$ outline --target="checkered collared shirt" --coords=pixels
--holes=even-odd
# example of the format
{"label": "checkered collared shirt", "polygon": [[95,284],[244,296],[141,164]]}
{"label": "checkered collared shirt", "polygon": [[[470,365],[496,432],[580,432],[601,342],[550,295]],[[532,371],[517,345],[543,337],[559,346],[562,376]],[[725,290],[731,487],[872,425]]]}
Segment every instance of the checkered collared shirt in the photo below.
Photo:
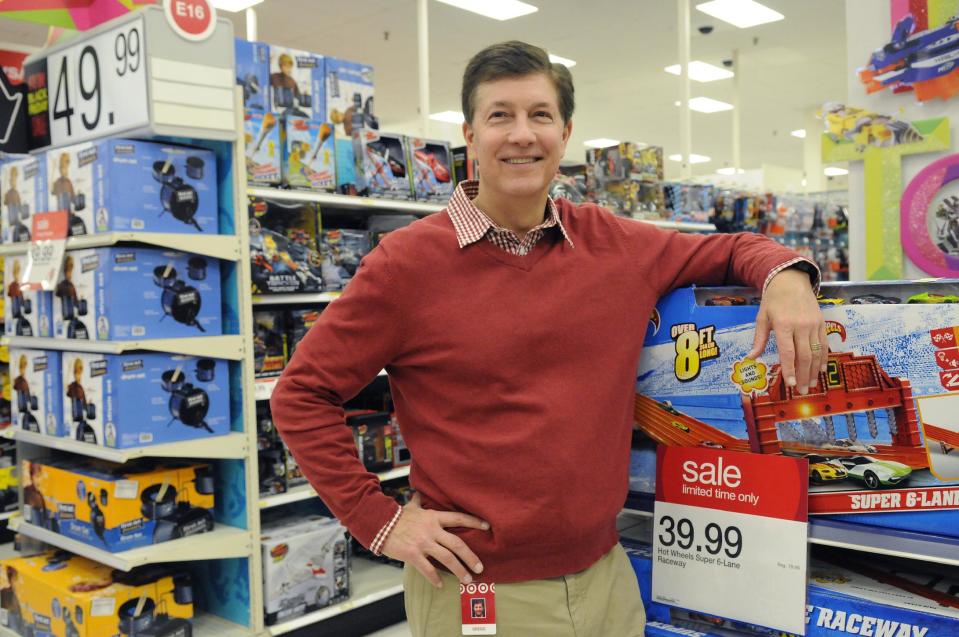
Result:
{"label": "checkered collared shirt", "polygon": [[472,202],[479,193],[479,181],[464,181],[459,184],[453,194],[447,207],[447,211],[455,229],[459,246],[463,248],[486,237],[495,245],[508,253],[519,256],[524,256],[530,252],[548,228],[558,227],[566,241],[573,247],[573,243],[567,234],[563,226],[553,200],[547,196],[546,219],[527,233],[524,239],[520,240],[514,232],[498,225]]}

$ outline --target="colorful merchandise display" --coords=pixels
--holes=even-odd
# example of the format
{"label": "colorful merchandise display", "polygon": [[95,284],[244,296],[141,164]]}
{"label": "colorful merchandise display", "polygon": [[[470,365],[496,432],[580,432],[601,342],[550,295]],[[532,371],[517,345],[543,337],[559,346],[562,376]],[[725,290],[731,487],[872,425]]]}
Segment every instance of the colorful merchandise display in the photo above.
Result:
{"label": "colorful merchandise display", "polygon": [[34,214],[50,210],[47,205],[46,166],[42,158],[34,157],[24,157],[0,162],[0,188],[2,188],[2,214],[0,214],[0,243],[10,243],[30,240],[32,229],[32,218]]}
{"label": "colorful merchandise display", "polygon": [[322,311],[322,308],[311,308],[307,309],[294,309],[289,311],[286,337],[286,341],[289,352],[289,358],[292,358],[298,344],[306,335],[309,330],[318,320]]}
{"label": "colorful merchandise display", "polygon": [[243,108],[245,113],[257,112],[262,113],[271,111],[271,101],[273,97],[269,89],[270,85],[270,46],[264,43],[235,38],[235,59],[237,84],[243,88]]}
{"label": "colorful merchandise display", "polygon": [[283,310],[260,310],[253,313],[254,329],[254,372],[256,377],[263,377],[278,376],[284,368],[287,360],[287,347],[286,314]]}
{"label": "colorful merchandise display", "polygon": [[286,204],[282,202],[249,198],[250,231],[250,247],[253,294],[262,294],[308,292],[321,292],[325,288],[321,272],[321,261],[317,242],[321,227],[319,209],[313,204]]}
{"label": "colorful merchandise display", "polygon": [[63,399],[61,373],[61,352],[53,351],[11,348],[9,353],[13,372],[11,381],[14,425],[22,430],[53,436],[65,436],[63,424]]}
{"label": "colorful merchandise display", "polygon": [[275,185],[281,183],[282,168],[281,164],[282,160],[281,130],[278,125],[279,119],[272,113],[265,113],[247,112],[244,116],[244,132],[246,148],[246,155],[245,159],[247,178],[252,184]]}
{"label": "colorful merchandise display", "polygon": [[415,198],[419,201],[433,201],[446,203],[453,191],[454,185],[452,170],[452,157],[449,143],[442,141],[417,138],[410,138],[409,143],[410,162],[412,166],[413,185]]}
{"label": "colorful merchandise display", "polygon": [[326,291],[335,291],[343,289],[355,274],[361,260],[371,250],[369,234],[365,231],[350,229],[330,229],[322,231],[321,245],[322,271]]}
{"label": "colorful merchandise display", "polygon": [[286,450],[273,424],[268,403],[262,402],[256,406],[259,491],[260,497],[264,497],[284,493],[289,489],[286,480]]}
{"label": "colorful merchandise display", "polygon": [[902,196],[902,248],[911,260],[924,271],[935,276],[959,276],[959,198],[948,191],[941,192],[959,177],[959,155],[951,155],[927,165],[907,186]]}
{"label": "colorful merchandise display", "polygon": [[367,192],[370,196],[394,199],[407,200],[414,199],[409,158],[409,140],[406,136],[373,130],[354,130],[354,141],[359,149],[356,165],[358,171],[362,173]]}
{"label": "colorful merchandise display", "polygon": [[372,472],[377,472],[389,470],[394,467],[393,446],[392,420],[390,412],[360,411],[346,413],[346,424],[352,427],[359,457],[367,469]]}
{"label": "colorful merchandise display", "polygon": [[549,194],[554,199],[562,197],[573,203],[582,203],[586,201],[588,196],[587,181],[587,169],[584,165],[560,166],[551,184]]}
{"label": "colorful merchandise display", "polygon": [[188,572],[165,566],[144,566],[129,572],[116,571],[109,567],[63,551],[50,550],[35,556],[3,560],[0,564],[0,624],[18,635],[60,637],[103,637],[109,635],[187,637],[193,634],[194,594],[192,579]]}
{"label": "colorful merchandise display", "polygon": [[167,541],[213,530],[215,522],[213,514],[215,481],[212,468],[206,464],[166,463],[151,460],[119,465],[96,460],[71,458],[28,461],[22,463],[24,490],[24,517],[26,521],[73,539],[114,552]]}
{"label": "colorful merchandise display", "polygon": [[324,60],[322,56],[307,52],[270,44],[269,49],[269,81],[272,112],[284,117],[291,116],[304,117],[318,121],[323,121],[326,110],[324,85]]}
{"label": "colorful merchandise display", "polygon": [[661,218],[665,208],[663,189],[663,148],[625,142],[614,146],[588,150],[586,159],[588,199],[609,209],[616,214],[641,218]]}
{"label": "colorful merchandise display", "polygon": [[367,187],[362,170],[355,168],[362,154],[358,139],[354,136],[355,132],[379,129],[379,122],[375,115],[374,100],[374,76],[373,67],[365,64],[327,56],[325,60],[326,84],[326,115],[319,120],[334,124],[337,190],[346,194],[358,194],[366,191]]}
{"label": "colorful merchandise display", "polygon": [[320,123],[303,117],[286,116],[283,121],[281,132],[281,142],[283,151],[282,172],[284,183],[291,187],[322,191],[332,191],[336,188],[335,171],[335,152],[332,126],[328,123]]}
{"label": "colorful merchandise display", "polygon": [[28,260],[26,255],[11,255],[5,257],[4,278],[4,333],[8,336],[30,336],[49,337],[53,335],[53,296],[51,292],[46,292],[22,285],[20,282],[26,271]]}

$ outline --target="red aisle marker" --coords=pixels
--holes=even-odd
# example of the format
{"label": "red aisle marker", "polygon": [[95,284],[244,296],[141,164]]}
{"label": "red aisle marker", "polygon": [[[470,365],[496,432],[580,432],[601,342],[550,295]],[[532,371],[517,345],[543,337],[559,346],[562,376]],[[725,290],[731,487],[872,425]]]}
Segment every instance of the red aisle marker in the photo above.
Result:
{"label": "red aisle marker", "polygon": [[214,31],[216,24],[216,10],[208,0],[164,0],[163,4],[166,18],[172,29],[183,38],[193,41],[201,41],[207,39]]}

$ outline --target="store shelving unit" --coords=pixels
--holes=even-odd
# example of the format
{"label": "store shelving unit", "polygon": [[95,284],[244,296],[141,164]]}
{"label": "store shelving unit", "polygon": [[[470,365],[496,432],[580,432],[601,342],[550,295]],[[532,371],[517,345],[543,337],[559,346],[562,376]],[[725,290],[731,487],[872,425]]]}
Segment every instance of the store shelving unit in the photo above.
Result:
{"label": "store shelving unit", "polygon": [[72,340],[38,337],[6,337],[9,345],[15,347],[82,352],[114,354],[136,351],[148,351],[208,357],[236,361],[241,361],[245,355],[243,337],[236,335],[222,335],[184,338],[152,339],[121,341],[102,341]]}
{"label": "store shelving unit", "polygon": [[444,205],[430,203],[362,197],[329,193],[284,189],[251,187],[247,191],[250,196],[290,202],[314,203],[332,208],[356,211],[381,212],[393,212],[406,213],[424,216],[443,210]]}
{"label": "store shelving unit", "polygon": [[[261,497],[259,501],[260,510],[276,507],[317,497],[316,491],[309,485],[302,485],[291,489],[287,492],[275,495]],[[394,480],[409,476],[409,466],[404,466],[393,469],[389,471],[378,474],[378,478],[383,482]]]}
{"label": "store shelving unit", "polygon": [[[169,233],[131,232],[109,232],[68,238],[66,242],[66,250],[102,247],[131,243],[184,251],[224,260],[238,260],[240,253],[240,244],[236,235],[211,235],[198,242],[193,235]],[[0,244],[0,256],[22,254],[29,251],[29,243]]]}
{"label": "store shelving unit", "polygon": [[[266,378],[259,378],[254,381],[254,393],[256,401],[265,401],[270,399],[275,388],[279,378],[275,377],[270,377]],[[386,370],[381,370],[377,376],[379,377],[383,377],[387,375]]]}
{"label": "store shelving unit", "polygon": [[323,304],[331,302],[340,296],[341,292],[325,292],[323,293],[300,293],[268,295],[254,295],[252,299],[253,305],[287,305],[292,304],[296,305]]}
{"label": "store shelving unit", "polygon": [[74,454],[97,458],[117,463],[126,463],[134,459],[144,457],[167,458],[215,459],[245,459],[249,452],[249,447],[246,435],[238,431],[221,436],[121,449],[116,449],[70,439],[21,430],[12,429],[10,433],[14,440],[52,450],[63,451]]}

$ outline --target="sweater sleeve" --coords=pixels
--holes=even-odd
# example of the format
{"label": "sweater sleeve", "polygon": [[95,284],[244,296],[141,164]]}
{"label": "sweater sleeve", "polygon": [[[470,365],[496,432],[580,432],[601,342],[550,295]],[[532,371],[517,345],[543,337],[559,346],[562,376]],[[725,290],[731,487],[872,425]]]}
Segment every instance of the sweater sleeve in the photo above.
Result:
{"label": "sweater sleeve", "polygon": [[345,421],[343,403],[352,398],[395,358],[400,349],[402,320],[392,279],[386,245],[380,245],[363,259],[355,275],[340,298],[330,304],[297,347],[295,354],[279,380],[270,401],[274,423],[308,480],[331,511],[363,545],[377,550],[386,536],[380,533],[394,521],[400,505],[383,493],[377,476],[367,471],[358,457],[352,431]]}

